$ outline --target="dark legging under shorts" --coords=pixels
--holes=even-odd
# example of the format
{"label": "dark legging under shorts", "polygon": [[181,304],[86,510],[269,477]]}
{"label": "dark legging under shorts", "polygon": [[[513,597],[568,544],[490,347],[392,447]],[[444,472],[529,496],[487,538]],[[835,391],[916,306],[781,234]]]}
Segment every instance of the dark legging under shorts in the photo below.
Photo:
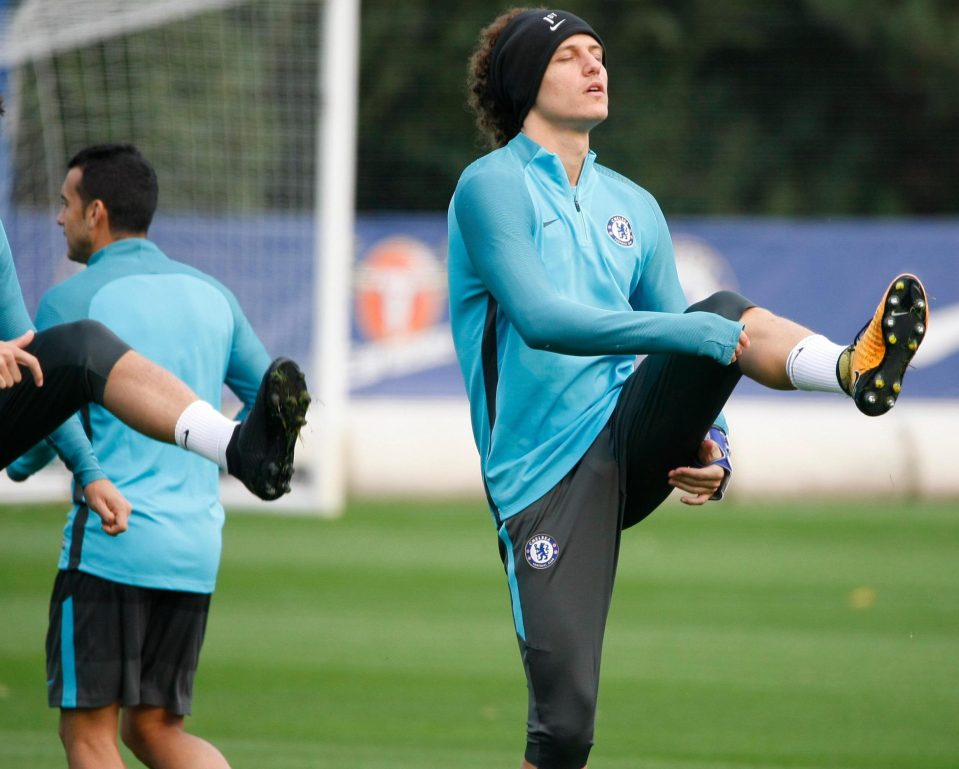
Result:
{"label": "dark legging under shorts", "polygon": [[[693,463],[702,442],[742,375],[739,365],[723,365],[705,357],[661,354],[649,355],[626,381],[611,419],[578,464],[542,498],[502,523],[499,533],[501,551],[508,576],[518,639],[529,691],[526,759],[539,769],[579,769],[586,764],[592,743],[604,632],[618,560],[622,530],[644,519],[669,496],[668,470]],[[754,304],[738,294],[721,291],[687,310],[711,312],[736,321]],[[553,560],[537,562],[531,555],[538,542],[549,541]]]}
{"label": "dark legging under shorts", "polygon": [[[619,463],[625,501],[623,528],[628,528],[645,518],[663,502],[673,489],[667,482],[668,470],[688,465],[695,460],[700,445],[742,376],[739,365],[723,365],[704,357],[669,354],[655,354],[647,357],[625,383],[610,422],[615,453]],[[721,291],[688,308],[687,312],[708,311],[736,321],[755,304],[732,291]]]}
{"label": "dark legging under shorts", "polygon": [[0,389],[0,470],[54,430],[70,416],[88,403],[102,404],[107,379],[114,365],[130,348],[111,331],[96,321],[85,320],[53,327],[37,334],[26,350],[38,359],[43,373],[44,385],[37,387],[29,370],[22,368],[23,380],[12,388]]}

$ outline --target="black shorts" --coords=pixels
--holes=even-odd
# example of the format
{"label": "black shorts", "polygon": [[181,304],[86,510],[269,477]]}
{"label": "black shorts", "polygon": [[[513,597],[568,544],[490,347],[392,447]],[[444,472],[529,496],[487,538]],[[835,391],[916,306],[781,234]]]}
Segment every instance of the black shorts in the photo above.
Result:
{"label": "black shorts", "polygon": [[[694,462],[699,446],[741,377],[738,365],[724,366],[704,357],[660,354],[648,356],[625,383],[612,417],[585,455],[563,479],[542,498],[502,523],[499,532],[500,548],[509,583],[515,625],[528,684],[529,700],[526,759],[540,769],[578,769],[586,764],[592,742],[603,638],[618,559],[622,530],[642,520],[660,505],[672,490],[667,478],[668,470]],[[711,311],[736,320],[753,304],[736,293],[722,292],[689,309]]]}
{"label": "black shorts", "polygon": [[107,379],[116,361],[131,348],[103,325],[94,321],[80,321],[53,327],[37,334],[26,349],[39,360],[44,376],[44,386],[37,387],[30,372],[22,367],[23,380],[12,388],[0,389],[0,470],[49,434],[74,413],[90,402],[102,404]]}
{"label": "black shorts", "polygon": [[98,708],[118,703],[123,707],[141,705],[161,707],[178,716],[191,713],[193,684],[209,612],[211,595],[135,587],[107,580],[75,570],[61,570],[57,575],[51,600],[49,626],[46,644],[49,706],[59,708]]}

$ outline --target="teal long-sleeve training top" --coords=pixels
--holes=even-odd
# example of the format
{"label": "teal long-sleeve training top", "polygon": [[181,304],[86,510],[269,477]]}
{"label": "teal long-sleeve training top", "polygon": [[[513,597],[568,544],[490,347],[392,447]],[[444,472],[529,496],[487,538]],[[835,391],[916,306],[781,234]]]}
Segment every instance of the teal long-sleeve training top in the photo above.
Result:
{"label": "teal long-sleeve training top", "polygon": [[725,364],[731,361],[743,325],[706,312],[683,313],[688,305],[678,279],[671,240],[663,214],[652,195],[624,177],[596,163],[593,151],[588,154],[576,186],[571,185],[560,158],[521,133],[505,146],[471,163],[460,177],[448,211],[450,312],[454,344],[470,402],[472,429],[493,514],[499,521],[517,513],[549,491],[582,457],[610,417],[620,391],[639,354],[672,353],[706,356]]}
{"label": "teal long-sleeve training top", "polygon": [[[170,259],[150,240],[131,238],[114,242],[91,256],[87,268],[46,292],[37,311],[38,328],[85,318],[99,320],[139,351],[182,379],[199,397],[219,408],[224,383],[250,408],[270,359],[232,293],[216,280],[194,268]],[[213,463],[176,446],[155,441],[132,430],[100,406],[89,407],[89,425],[94,451],[108,476],[133,507],[127,532],[113,538],[101,530],[99,518],[77,503],[68,515],[59,568],[74,568],[112,581],[143,587],[212,594],[220,559],[224,513],[219,497],[219,468]],[[52,457],[42,444],[10,465],[11,474],[27,474]]]}

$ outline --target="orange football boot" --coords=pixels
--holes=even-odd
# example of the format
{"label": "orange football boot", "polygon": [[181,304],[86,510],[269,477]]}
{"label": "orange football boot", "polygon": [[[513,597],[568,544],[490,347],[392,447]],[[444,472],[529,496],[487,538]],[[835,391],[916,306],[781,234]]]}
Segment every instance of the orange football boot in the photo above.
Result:
{"label": "orange football boot", "polygon": [[895,278],[888,287],[873,317],[860,332],[855,341],[840,358],[837,372],[843,387],[853,398],[860,411],[869,416],[883,415],[894,406],[901,391],[903,377],[926,333],[929,315],[925,289],[917,276],[906,273]]}

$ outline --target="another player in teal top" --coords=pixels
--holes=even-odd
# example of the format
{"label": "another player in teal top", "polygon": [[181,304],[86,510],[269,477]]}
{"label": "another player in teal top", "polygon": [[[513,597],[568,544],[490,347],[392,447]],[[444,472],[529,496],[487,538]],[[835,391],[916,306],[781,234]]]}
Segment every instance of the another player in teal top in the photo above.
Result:
{"label": "another player in teal top", "polygon": [[[224,381],[249,409],[270,359],[231,292],[214,279],[189,266],[170,260],[150,240],[124,237],[90,255],[86,269],[46,292],[37,310],[38,329],[87,318],[100,321],[141,352],[181,378],[202,398],[219,409]],[[132,525],[119,541],[105,535],[92,517],[80,528],[75,521],[86,506],[76,505],[68,518],[59,565],[137,586],[206,593],[213,592],[219,559],[223,509],[219,502],[219,471],[215,465],[176,446],[157,442],[132,430],[100,406],[91,405],[87,416],[94,452],[115,484],[133,506]],[[11,477],[27,476],[54,457],[49,444],[43,444],[8,467]]]}
{"label": "another player in teal top", "polygon": [[[193,683],[220,558],[224,512],[219,500],[218,468],[198,455],[138,434],[96,403],[86,409],[82,418],[103,467],[132,505],[128,531],[118,538],[103,532],[79,495],[68,517],[51,605],[47,646],[48,700],[61,711],[60,730],[70,766],[123,767],[117,744],[117,719],[122,715],[124,741],[147,766],[187,765],[212,769],[229,766],[216,747],[184,731],[184,717],[191,709]],[[157,203],[158,181],[150,164],[131,145],[101,145],[85,149],[72,158],[61,192],[62,206],[58,222],[63,228],[70,258],[88,267],[47,292],[40,302],[36,322],[41,331],[79,320],[98,320],[181,379],[208,404],[218,409],[223,385],[229,385],[249,411],[258,406],[268,370],[291,382],[292,389],[275,392],[276,400],[297,399],[296,366],[275,366],[229,290],[195,268],[168,259],[146,236]],[[24,478],[54,457],[49,445],[42,442],[7,468],[12,478]],[[187,445],[202,438],[190,426],[181,440]]]}
{"label": "another player in teal top", "polygon": [[894,405],[905,369],[925,331],[925,293],[915,275],[894,278],[875,316],[853,345],[838,345],[731,292],[720,292],[690,307],[679,285],[668,228],[658,205],[647,191],[597,163],[590,145],[590,130],[607,118],[609,106],[605,48],[599,35],[583,20],[563,10],[512,9],[484,29],[470,63],[470,104],[493,151],[470,165],[461,176],[449,207],[449,280],[452,333],[470,402],[472,425],[506,575],[529,694],[524,769],[582,769],[592,744],[603,636],[623,530],[648,516],[677,487],[684,503],[698,505],[720,498],[731,471],[723,406],[743,374],[776,389],[814,389],[850,394],[863,412],[877,416]]}
{"label": "another player in teal top", "polygon": [[[133,350],[102,324],[88,319],[56,326],[34,335],[18,282],[9,243],[0,222],[0,470],[53,432],[53,442],[82,487],[87,503],[101,516],[105,530],[116,535],[126,530],[129,504],[101,472],[77,423],[56,429],[84,404],[100,404],[136,430],[159,441],[176,444],[210,460],[242,481],[249,490],[264,499],[274,500],[289,490],[296,438],[304,422],[309,399],[302,374],[294,362],[280,358],[273,363],[262,381],[254,410],[241,424],[227,418],[169,372]],[[94,219],[103,213],[101,203],[93,200],[84,213]],[[0,94],[0,116],[4,111]]]}

